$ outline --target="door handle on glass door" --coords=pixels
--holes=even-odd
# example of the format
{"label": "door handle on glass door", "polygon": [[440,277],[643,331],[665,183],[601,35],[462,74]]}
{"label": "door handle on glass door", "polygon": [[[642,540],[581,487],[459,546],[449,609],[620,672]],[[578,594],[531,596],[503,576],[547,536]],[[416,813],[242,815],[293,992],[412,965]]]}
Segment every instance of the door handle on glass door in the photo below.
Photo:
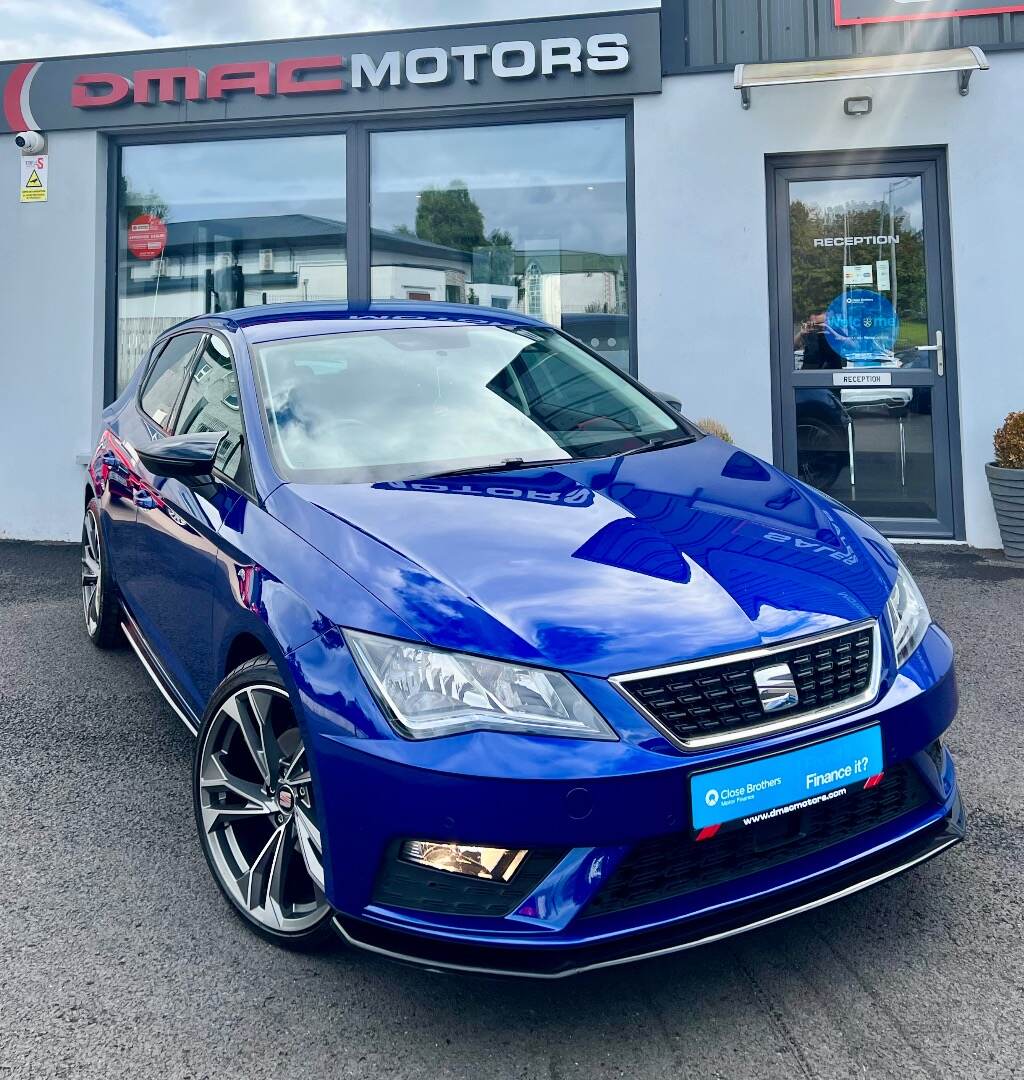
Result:
{"label": "door handle on glass door", "polygon": [[930,352],[936,352],[936,372],[939,377],[944,376],[945,354],[943,339],[943,332],[940,330],[935,333],[935,345],[916,346],[917,351]]}

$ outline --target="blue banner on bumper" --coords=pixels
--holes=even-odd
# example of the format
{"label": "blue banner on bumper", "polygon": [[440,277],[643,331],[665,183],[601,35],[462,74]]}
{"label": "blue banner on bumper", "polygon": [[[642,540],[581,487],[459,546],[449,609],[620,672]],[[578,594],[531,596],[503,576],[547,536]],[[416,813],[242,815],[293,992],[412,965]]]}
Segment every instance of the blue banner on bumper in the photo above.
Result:
{"label": "blue banner on bumper", "polygon": [[768,812],[792,807],[858,784],[862,785],[884,771],[880,728],[874,727],[789,752],[693,776],[690,780],[693,828],[699,830],[743,818],[745,824],[754,823],[746,819]]}

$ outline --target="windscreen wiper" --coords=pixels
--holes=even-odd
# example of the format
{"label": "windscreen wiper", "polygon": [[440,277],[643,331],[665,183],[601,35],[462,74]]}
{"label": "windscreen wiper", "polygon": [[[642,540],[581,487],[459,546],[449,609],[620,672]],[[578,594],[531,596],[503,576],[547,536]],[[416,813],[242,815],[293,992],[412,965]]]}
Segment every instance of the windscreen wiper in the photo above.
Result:
{"label": "windscreen wiper", "polygon": [[627,456],[654,451],[675,446],[685,445],[696,441],[700,437],[696,435],[686,434],[681,436],[661,441],[653,441],[646,445],[623,451],[620,456]]}
{"label": "windscreen wiper", "polygon": [[496,463],[487,464],[476,467],[464,467],[440,472],[430,473],[417,479],[427,479],[507,471],[549,466],[564,465],[579,459],[571,457],[549,460],[529,460],[518,457],[511,457]]}

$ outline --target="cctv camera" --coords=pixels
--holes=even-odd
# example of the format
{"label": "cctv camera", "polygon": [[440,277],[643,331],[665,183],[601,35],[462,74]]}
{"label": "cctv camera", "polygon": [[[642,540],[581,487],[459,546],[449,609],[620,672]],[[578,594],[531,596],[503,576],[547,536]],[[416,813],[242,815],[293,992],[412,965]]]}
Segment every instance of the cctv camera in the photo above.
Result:
{"label": "cctv camera", "polygon": [[24,153],[30,154],[42,152],[45,148],[45,138],[40,132],[34,131],[25,131],[18,133],[15,137],[15,145]]}

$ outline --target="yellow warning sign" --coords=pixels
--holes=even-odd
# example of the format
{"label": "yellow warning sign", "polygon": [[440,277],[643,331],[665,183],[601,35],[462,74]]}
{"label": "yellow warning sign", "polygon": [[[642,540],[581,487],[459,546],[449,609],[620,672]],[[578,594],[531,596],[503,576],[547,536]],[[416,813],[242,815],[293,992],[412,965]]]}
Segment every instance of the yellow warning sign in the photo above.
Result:
{"label": "yellow warning sign", "polygon": [[48,184],[48,154],[27,156],[22,158],[22,171],[20,193],[20,202],[47,202]]}

